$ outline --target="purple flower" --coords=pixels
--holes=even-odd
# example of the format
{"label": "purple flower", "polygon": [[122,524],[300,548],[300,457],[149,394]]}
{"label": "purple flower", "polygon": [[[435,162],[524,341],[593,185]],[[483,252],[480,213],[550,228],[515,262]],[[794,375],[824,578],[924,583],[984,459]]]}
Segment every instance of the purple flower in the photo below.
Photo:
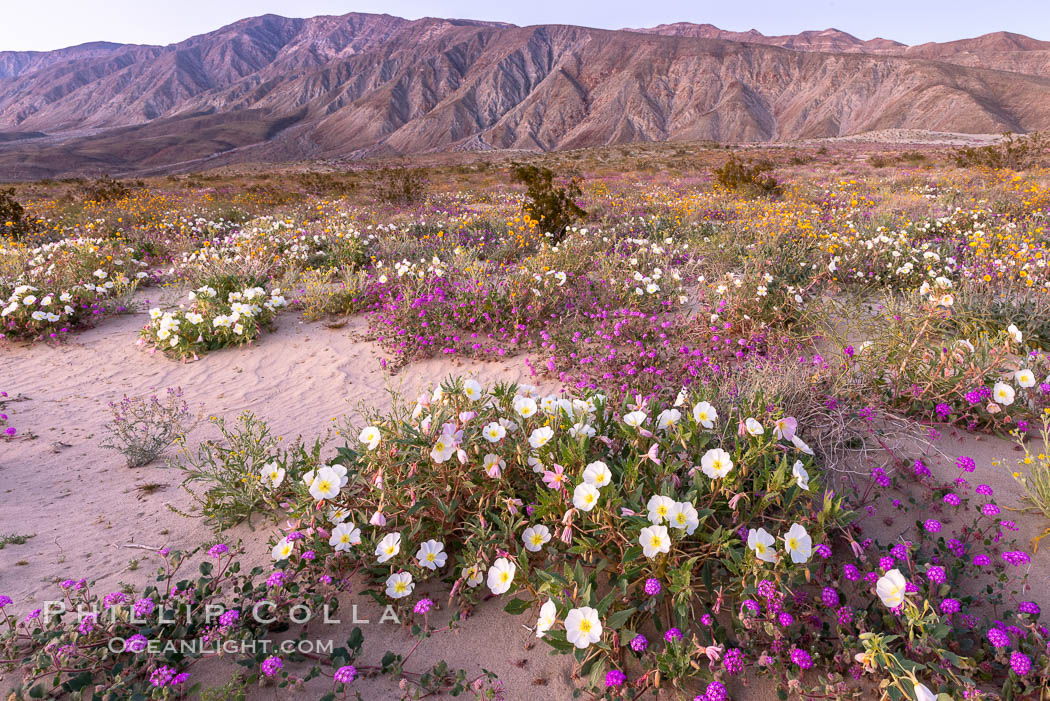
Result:
{"label": "purple flower", "polygon": [[356,678],[357,672],[356,668],[352,665],[348,665],[339,668],[334,675],[334,682],[342,684],[350,684]]}
{"label": "purple flower", "polygon": [[135,617],[141,619],[150,614],[155,608],[155,603],[150,598],[144,598],[137,600],[133,606],[133,612]]}
{"label": "purple flower", "polygon": [[843,572],[846,579],[850,581],[856,581],[860,579],[860,575],[859,571],[857,567],[851,563],[846,563],[843,567]]}
{"label": "purple flower", "polygon": [[790,613],[786,612],[781,612],[778,617],[778,621],[781,627],[786,628],[791,626],[794,622],[794,617]]}
{"label": "purple flower", "polygon": [[946,598],[941,602],[940,607],[941,612],[947,615],[959,612],[961,608],[961,603],[959,600],[952,598]]}
{"label": "purple flower", "polygon": [[822,589],[821,599],[823,604],[829,608],[837,608],[840,602],[840,598],[838,592],[834,588],[826,587]]}
{"label": "purple flower", "polygon": [[946,576],[944,568],[939,566],[930,566],[927,570],[927,576],[930,582],[936,585],[943,584],[946,580]]}
{"label": "purple flower", "polygon": [[999,514],[1000,510],[998,506],[991,503],[987,503],[983,505],[981,510],[983,515],[991,517]]}
{"label": "purple flower", "polygon": [[648,640],[644,635],[638,634],[631,640],[629,645],[633,651],[640,654],[646,650],[648,646]]}
{"label": "purple flower", "polygon": [[941,531],[942,525],[938,520],[934,519],[927,519],[923,525],[925,530],[930,533],[936,533]]}
{"label": "purple flower", "polygon": [[272,655],[264,660],[261,666],[261,671],[266,677],[271,678],[275,676],[279,670],[283,669],[283,663],[280,657]]}
{"label": "purple flower", "polygon": [[240,615],[238,610],[232,609],[234,610],[229,610],[220,615],[219,620],[220,625],[224,627],[228,627],[238,620]]}
{"label": "purple flower", "polygon": [[164,687],[171,683],[175,676],[176,672],[173,668],[166,666],[161,666],[152,673],[150,679],[151,685],[155,687]]}
{"label": "purple flower", "polygon": [[853,612],[851,607],[847,606],[843,606],[836,612],[838,624],[843,626],[851,623],[853,619]]}
{"label": "purple flower", "polygon": [[993,488],[985,484],[981,484],[976,487],[976,493],[982,495],[989,496],[993,496],[994,492]]}
{"label": "purple flower", "polygon": [[208,551],[209,555],[214,558],[218,558],[227,553],[230,549],[224,544],[216,544],[211,547]]}
{"label": "purple flower", "polygon": [[1031,669],[1031,660],[1023,653],[1019,651],[1015,651],[1011,654],[1010,661],[1010,665],[1013,672],[1019,676],[1026,676]]}
{"label": "purple flower", "polygon": [[626,676],[621,670],[612,669],[607,672],[605,679],[605,684],[606,688],[616,688],[622,686],[626,681]]}
{"label": "purple flower", "polygon": [[655,578],[648,578],[645,583],[644,588],[645,593],[649,596],[655,596],[660,593],[662,588],[659,580]]}
{"label": "purple flower", "polygon": [[949,493],[944,495],[943,500],[945,504],[958,507],[961,503],[961,499],[957,494],[953,493]]}
{"label": "purple flower", "polygon": [[831,557],[832,551],[830,547],[826,544],[820,544],[815,548],[816,553],[823,559],[827,559]]}
{"label": "purple flower", "polygon": [[0,609],[2,609],[13,602],[11,598],[5,595],[0,595]]}
{"label": "purple flower", "polygon": [[1009,637],[1005,632],[998,628],[990,628],[987,634],[987,637],[990,643],[997,649],[1008,647],[1010,643]]}
{"label": "purple flower", "polygon": [[984,567],[991,565],[991,560],[989,556],[984,554],[979,554],[974,556],[973,560],[973,564],[977,566]]}
{"label": "purple flower", "polygon": [[717,681],[713,681],[708,684],[703,699],[706,701],[726,701],[729,697],[725,686]]}
{"label": "purple flower", "polygon": [[956,461],[956,466],[966,472],[973,472],[976,466],[974,460],[968,456],[960,456]]}
{"label": "purple flower", "polygon": [[428,614],[433,607],[434,603],[430,598],[422,598],[414,605],[414,612],[418,614]]}
{"label": "purple flower", "polygon": [[1007,562],[1015,567],[1030,563],[1030,557],[1025,551],[1010,551],[1002,554],[1002,558]]}
{"label": "purple flower", "polygon": [[667,643],[671,643],[683,638],[682,632],[677,628],[673,627],[665,631],[664,638]]}
{"label": "purple flower", "polygon": [[1029,602],[1020,602],[1018,605],[1018,612],[1024,614],[1039,616],[1041,611],[1040,607],[1037,603],[1028,601]]}
{"label": "purple flower", "polygon": [[266,583],[268,587],[273,588],[277,587],[283,584],[287,577],[283,571],[277,570],[270,574],[267,579]]}
{"label": "purple flower", "polygon": [[741,617],[746,616],[744,615],[757,616],[760,612],[760,608],[758,603],[751,599],[745,599],[741,605]]}
{"label": "purple flower", "polygon": [[724,654],[722,660],[723,665],[726,671],[730,675],[735,675],[743,671],[745,658],[744,652],[737,648],[730,648]]}
{"label": "purple flower", "polygon": [[790,660],[801,669],[806,670],[812,668],[813,662],[809,653],[797,647],[793,647],[790,653]]}
{"label": "purple flower", "polygon": [[136,653],[141,652],[148,646],[148,640],[144,635],[136,634],[129,637],[125,642],[125,650]]}

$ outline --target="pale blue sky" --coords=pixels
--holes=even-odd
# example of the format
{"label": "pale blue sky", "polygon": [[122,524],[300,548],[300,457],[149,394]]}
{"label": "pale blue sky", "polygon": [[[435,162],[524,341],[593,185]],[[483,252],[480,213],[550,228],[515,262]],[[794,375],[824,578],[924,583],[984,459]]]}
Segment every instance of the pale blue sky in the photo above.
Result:
{"label": "pale blue sky", "polygon": [[835,27],[864,39],[880,36],[910,44],[965,38],[1003,29],[1050,41],[1050,0],[762,0],[608,0],[604,2],[569,0],[516,0],[497,2],[490,0],[384,0],[377,2],[332,0],[3,0],[0,27],[0,50],[48,50],[95,40],[129,43],[166,44],[209,31],[241,18],[268,13],[297,17],[352,12],[383,12],[413,19],[425,16],[450,17],[505,21],[517,24],[565,23],[605,28],[641,27],[677,21],[708,22],[725,29],[740,31],[754,28],[766,34],[796,33],[802,30]]}

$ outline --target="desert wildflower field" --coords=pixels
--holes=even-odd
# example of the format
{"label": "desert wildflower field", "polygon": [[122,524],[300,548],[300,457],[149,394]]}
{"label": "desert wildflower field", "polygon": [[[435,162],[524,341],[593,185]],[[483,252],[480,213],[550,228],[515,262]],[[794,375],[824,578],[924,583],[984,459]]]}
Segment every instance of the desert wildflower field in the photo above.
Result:
{"label": "desert wildflower field", "polygon": [[413,163],[189,174],[132,181],[105,179],[21,183],[0,189],[0,685],[8,699],[695,699],[1050,699],[1050,635],[1040,611],[1050,606],[1050,478],[1050,170],[964,164],[947,148],[918,151],[844,144],[738,149],[665,144],[510,157],[460,154]]}

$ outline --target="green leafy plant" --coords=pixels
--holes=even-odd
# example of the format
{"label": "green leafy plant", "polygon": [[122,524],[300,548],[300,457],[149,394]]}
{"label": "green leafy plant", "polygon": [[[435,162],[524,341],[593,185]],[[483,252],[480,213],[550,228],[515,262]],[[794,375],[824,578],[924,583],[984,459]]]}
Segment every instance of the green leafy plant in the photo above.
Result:
{"label": "green leafy plant", "polygon": [[588,214],[576,202],[582,195],[580,183],[575,177],[562,186],[555,185],[555,174],[550,168],[527,164],[514,166],[511,173],[514,181],[522,184],[526,187],[524,210],[533,220],[537,221],[541,230],[550,234],[556,242],[561,240],[569,227]]}

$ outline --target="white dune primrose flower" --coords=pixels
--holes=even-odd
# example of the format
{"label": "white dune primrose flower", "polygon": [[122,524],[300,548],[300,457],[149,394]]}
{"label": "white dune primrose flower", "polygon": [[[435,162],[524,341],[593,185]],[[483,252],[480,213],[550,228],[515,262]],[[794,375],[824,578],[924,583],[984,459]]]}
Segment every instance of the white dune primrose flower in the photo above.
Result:
{"label": "white dune primrose flower", "polygon": [[718,416],[717,412],[711,404],[705,401],[697,403],[693,408],[693,419],[703,427],[708,429],[713,428],[714,422]]}
{"label": "white dune primrose flower", "polygon": [[801,524],[794,523],[784,537],[785,548],[794,563],[798,564],[802,564],[808,561],[811,555],[812,549],[812,539]]}
{"label": "white dune primrose flower", "polygon": [[500,595],[508,591],[512,585],[516,570],[516,565],[505,557],[499,557],[488,570],[487,579],[487,584],[491,592],[495,595]]}
{"label": "white dune primrose flower", "polygon": [[598,488],[604,487],[610,483],[612,478],[611,472],[607,465],[601,461],[596,461],[588,464],[585,468],[582,476],[584,481]]}
{"label": "white dune primrose flower", "polygon": [[793,466],[792,473],[796,480],[796,483],[802,490],[809,491],[809,476],[801,461],[796,461]]}
{"label": "white dune primrose flower", "polygon": [[570,610],[565,620],[566,639],[576,647],[582,649],[600,640],[603,629],[599,619],[597,610],[591,607],[583,607]]}
{"label": "white dune primrose flower", "polygon": [[748,534],[747,543],[748,548],[752,550],[757,558],[763,561],[772,563],[776,561],[776,556],[774,548],[775,542],[775,538],[763,528],[751,529]]}
{"label": "white dune primrose flower", "polygon": [[530,446],[535,449],[538,449],[546,445],[553,437],[553,429],[548,426],[544,426],[536,429],[530,434],[529,441]]}
{"label": "white dune primrose flower", "polygon": [[900,606],[904,601],[906,591],[907,581],[899,569],[890,569],[886,574],[879,578],[876,584],[876,592],[883,604],[892,609]]}
{"label": "white dune primrose flower", "polygon": [[582,482],[575,487],[573,495],[573,502],[574,506],[582,511],[587,512],[591,511],[598,502],[600,495],[599,490],[593,485],[586,482]]}
{"label": "white dune primrose flower", "polygon": [[1015,401],[1015,390],[1008,384],[1001,382],[997,382],[993,388],[993,397],[998,403],[1004,406],[1009,406]]}
{"label": "white dune primrose flower", "polygon": [[641,529],[639,543],[643,548],[643,554],[650,559],[655,558],[657,554],[669,552],[671,541],[667,528],[662,525],[652,525]]}
{"label": "white dune primrose flower", "polygon": [[496,422],[491,422],[484,427],[482,434],[485,439],[491,443],[496,443],[502,440],[506,435],[507,431],[502,425]]}
{"label": "white dune primrose flower", "polygon": [[363,429],[359,435],[359,440],[367,446],[368,450],[373,450],[379,445],[381,438],[381,431],[375,426],[368,426]]}
{"label": "white dune primrose flower", "polygon": [[1015,380],[1020,388],[1032,388],[1036,383],[1036,379],[1034,373],[1029,369],[1020,369],[1015,374]]}
{"label": "white dune primrose flower", "polygon": [[444,544],[433,539],[429,539],[421,544],[416,556],[417,560],[421,566],[432,570],[436,570],[444,566],[447,560],[447,554],[444,550]]}
{"label": "white dune primrose flower", "polygon": [[687,535],[691,535],[699,525],[699,517],[696,509],[691,502],[677,502],[672,508],[667,516],[667,520],[670,527],[685,530]]}
{"label": "white dune primrose flower", "polygon": [[728,452],[720,448],[714,448],[707,451],[701,459],[701,466],[703,473],[712,479],[720,479],[726,476],[733,469],[733,463],[731,457]]}
{"label": "white dune primrose flower", "polygon": [[552,628],[556,621],[556,605],[549,597],[546,602],[541,606],[540,613],[536,626],[536,636],[542,639],[545,633]]}
{"label": "white dune primrose flower", "polygon": [[361,543],[361,531],[352,523],[339,523],[333,530],[328,544],[333,547],[336,551],[349,551],[350,547]]}
{"label": "white dune primrose flower", "polygon": [[333,498],[338,495],[341,485],[342,478],[335,470],[328,466],[324,466],[318,469],[310,485],[309,491],[312,497],[319,501]]}
{"label": "white dune primrose flower", "polygon": [[658,495],[654,495],[647,502],[648,519],[654,526],[663,523],[670,514],[675,505],[674,500],[670,497]]}
{"label": "white dune primrose flower", "polygon": [[288,558],[294,550],[294,544],[285,537],[278,542],[272,551],[272,559],[279,561]]}
{"label": "white dune primrose flower", "polygon": [[282,484],[286,474],[286,470],[282,468],[275,462],[268,462],[264,467],[261,473],[261,478],[266,485],[271,488],[277,488]]}
{"label": "white dune primrose flower", "polygon": [[377,555],[379,563],[384,563],[391,559],[398,554],[400,550],[401,534],[396,532],[387,534],[379,543],[376,548],[375,553]]}
{"label": "white dune primrose flower", "polygon": [[531,552],[537,552],[541,551],[544,545],[551,540],[552,536],[548,527],[542,524],[537,524],[539,525],[527,527],[524,531],[522,536],[525,548]]}
{"label": "white dune primrose flower", "polygon": [[410,596],[414,588],[411,574],[407,572],[399,572],[390,575],[386,581],[386,595],[392,598],[398,599]]}

